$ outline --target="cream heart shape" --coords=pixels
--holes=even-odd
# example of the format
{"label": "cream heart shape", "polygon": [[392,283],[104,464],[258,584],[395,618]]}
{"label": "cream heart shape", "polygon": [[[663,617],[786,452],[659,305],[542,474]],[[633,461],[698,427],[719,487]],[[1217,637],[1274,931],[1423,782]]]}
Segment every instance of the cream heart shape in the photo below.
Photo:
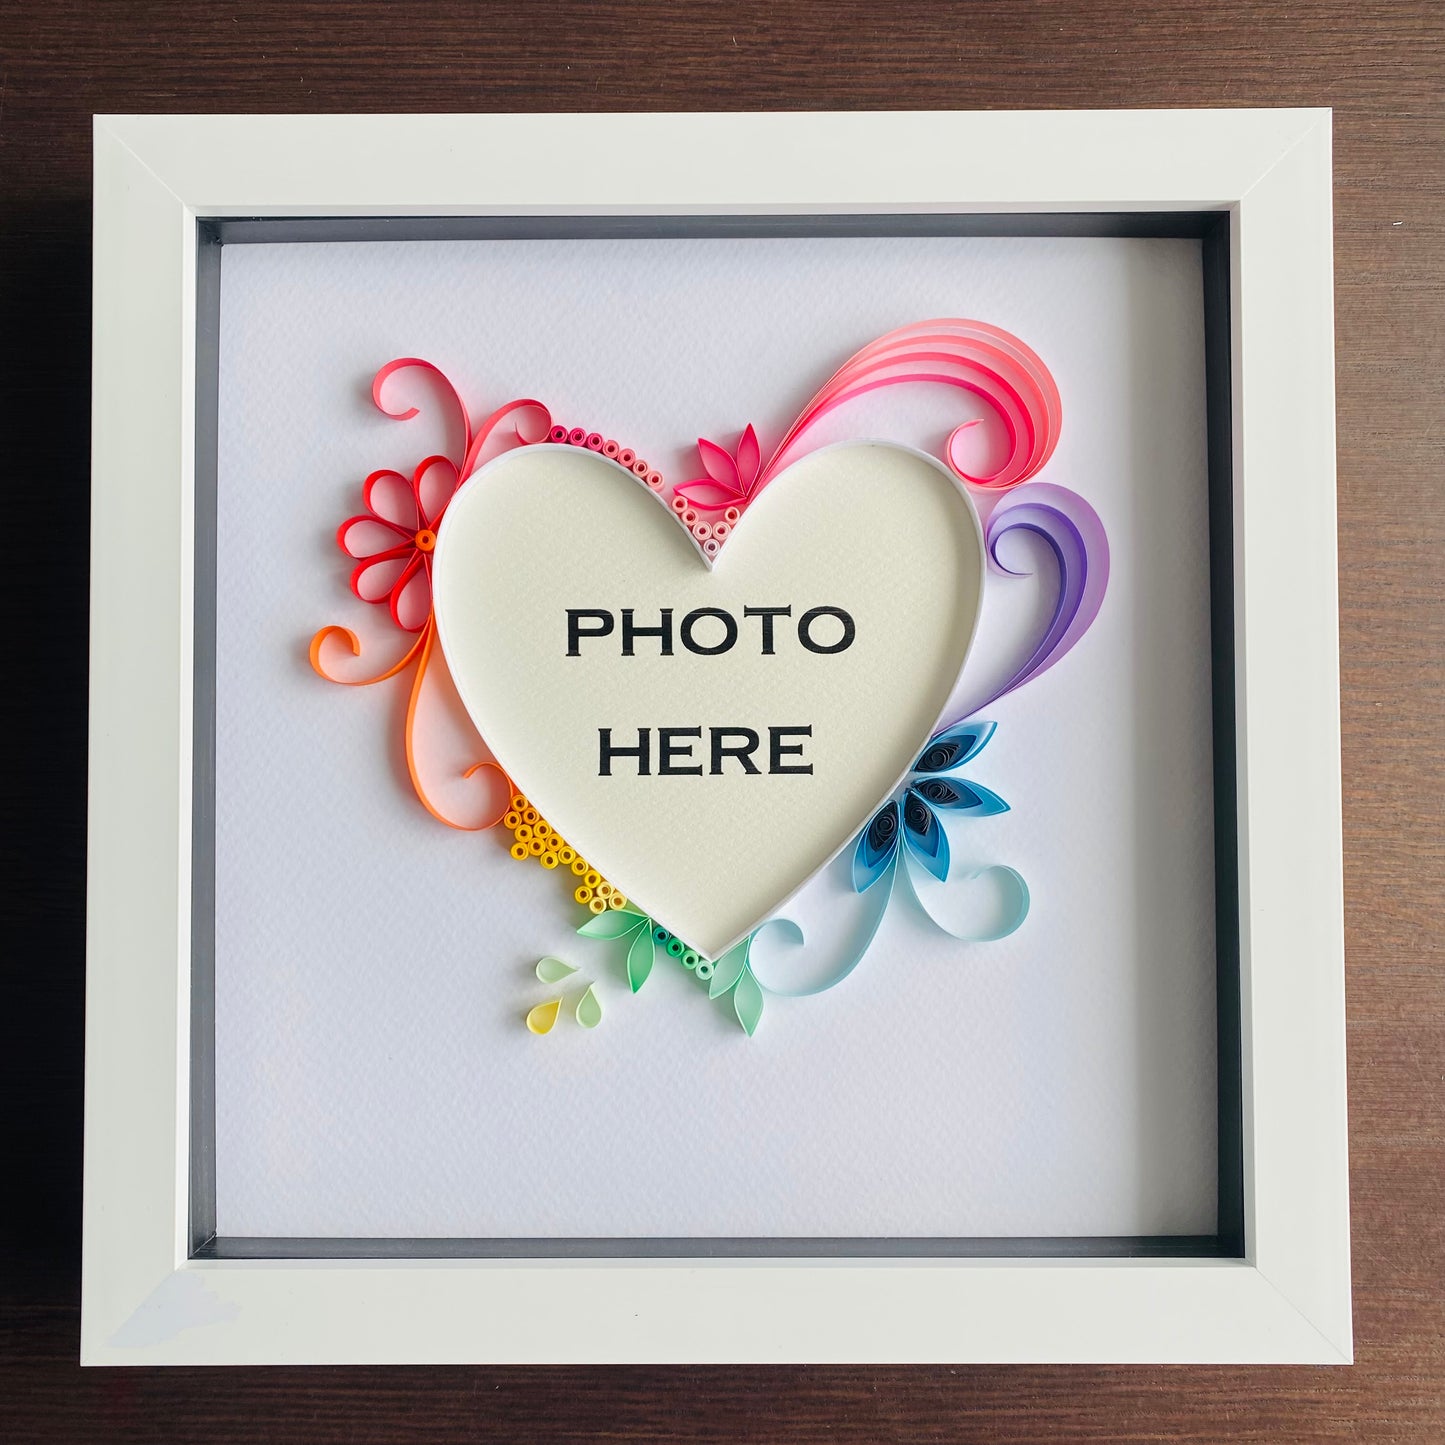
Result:
{"label": "cream heart shape", "polygon": [[[468,479],[448,506],[433,559],[434,608],[440,642],[464,707],[502,766],[557,831],[638,906],[708,956],[716,957],[772,913],[837,854],[899,782],[931,733],[963,667],[977,624],[983,577],[983,540],[974,506],[941,463],[887,442],[851,442],[815,451],[787,468],[755,499],[711,567],[671,510],[626,470],[597,454],[565,445],[537,444],[504,453]],[[701,607],[726,611],[737,624],[737,641],[724,653],[703,656],[682,645],[682,622]],[[855,621],[852,644],[837,652],[812,652],[799,641],[801,616],[817,607],[840,608]],[[759,735],[752,774],[725,752],[712,759],[712,728],[749,729]],[[602,728],[618,747],[639,745],[639,729],[648,729],[649,774],[619,755],[609,776],[599,775]],[[568,608],[607,612],[615,621],[608,637],[582,637],[569,657]],[[622,652],[622,609],[632,609],[634,628],[661,626],[661,609],[673,611],[672,656],[657,637],[635,636],[631,657]],[[699,737],[673,734],[672,767],[698,766],[700,774],[659,775],[662,728],[700,729]],[[726,623],[704,614],[689,634],[699,648],[726,640]],[[842,622],[824,614],[808,630],[819,647],[842,641]],[[812,766],[811,773],[770,772],[772,727],[812,729],[780,736],[779,766]],[[763,620],[744,608],[778,608],[771,656],[763,645]]]}

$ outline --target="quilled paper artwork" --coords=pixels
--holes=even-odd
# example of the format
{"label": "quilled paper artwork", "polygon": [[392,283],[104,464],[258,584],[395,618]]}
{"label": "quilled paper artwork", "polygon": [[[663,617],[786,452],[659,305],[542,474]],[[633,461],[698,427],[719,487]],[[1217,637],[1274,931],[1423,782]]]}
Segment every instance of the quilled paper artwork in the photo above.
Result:
{"label": "quilled paper artwork", "polygon": [[[357,688],[390,684],[407,690],[400,722],[407,775],[421,808],[450,829],[495,835],[517,863],[537,863],[560,908],[577,910],[578,950],[600,950],[595,966],[546,955],[534,964],[537,981],[553,991],[524,1015],[532,1035],[594,1030],[607,1014],[609,988],[634,995],[658,967],[678,967],[751,1038],[769,1000],[832,990],[863,964],[889,910],[908,907],[953,936],[981,947],[1026,925],[1031,888],[1006,859],[964,868],[954,858],[987,856],[989,819],[1026,800],[1033,779],[990,772],[991,705],[1040,677],[1075,648],[1102,607],[1110,568],[1106,530],[1088,501],[1054,481],[1039,480],[1060,438],[1062,400],[1046,364],[1019,338],[983,322],[938,318],[892,330],[849,357],[776,438],[742,421],[734,434],[697,439],[693,474],[666,479],[620,415],[585,426],[557,420],[538,399],[472,407],[433,362],[400,357],[377,372],[370,393],[379,411],[403,424],[426,404],[446,407],[457,448],[365,477],[358,511],[336,530],[356,601],[382,611],[398,635],[394,653],[374,661],[346,625],[323,626],[310,641],[310,664],[323,678]],[[1033,540],[1053,603],[999,684],[969,698],[966,668],[987,590],[1011,583],[999,546],[1010,535]],[[951,388],[982,400],[988,417],[961,423],[930,453],[911,435],[836,437],[852,400],[918,385]],[[847,878],[847,937],[815,948],[788,915],[788,901],[832,868]],[[421,720],[430,713],[460,718],[473,754],[460,768],[431,755]]]}

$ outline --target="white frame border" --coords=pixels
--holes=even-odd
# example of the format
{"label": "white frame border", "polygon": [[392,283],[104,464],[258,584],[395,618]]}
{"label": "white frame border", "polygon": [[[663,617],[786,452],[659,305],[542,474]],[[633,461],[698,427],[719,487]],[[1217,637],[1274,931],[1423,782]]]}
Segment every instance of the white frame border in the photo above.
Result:
{"label": "white frame border", "polygon": [[[95,124],[94,333],[89,876],[82,1360],[83,1364],[375,1362],[1348,1362],[1352,1357],[1347,1168],[1335,515],[1330,112],[1286,109],[1229,111],[455,116],[97,117]],[[197,220],[209,217],[1203,211],[1230,211],[1245,1259],[499,1260],[190,1260],[188,1254],[193,525]]]}

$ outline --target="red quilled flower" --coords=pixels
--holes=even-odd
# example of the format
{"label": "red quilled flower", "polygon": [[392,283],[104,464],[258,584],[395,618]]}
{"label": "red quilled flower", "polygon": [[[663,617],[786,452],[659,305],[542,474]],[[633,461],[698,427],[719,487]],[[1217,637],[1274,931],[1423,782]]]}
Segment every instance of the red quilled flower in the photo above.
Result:
{"label": "red quilled flower", "polygon": [[378,470],[367,477],[363,489],[364,513],[345,520],[337,530],[337,545],[357,562],[349,582],[355,595],[364,602],[387,606],[394,623],[407,632],[419,632],[426,625],[432,610],[431,561],[441,519],[461,480],[456,465],[446,456],[431,456],[421,462],[410,479],[395,470]]}

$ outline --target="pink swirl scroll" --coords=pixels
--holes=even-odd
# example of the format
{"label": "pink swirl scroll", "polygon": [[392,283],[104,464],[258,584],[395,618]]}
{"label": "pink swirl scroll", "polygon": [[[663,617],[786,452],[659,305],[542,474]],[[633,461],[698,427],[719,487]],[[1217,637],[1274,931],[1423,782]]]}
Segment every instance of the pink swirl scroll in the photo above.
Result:
{"label": "pink swirl scroll", "polygon": [[996,471],[981,475],[971,474],[964,465],[966,430],[977,422],[966,422],[952,432],[945,450],[946,463],[964,482],[1001,491],[1027,480],[1043,467],[1056,447],[1061,425],[1061,398],[1050,372],[1039,357],[1017,337],[999,327],[963,318],[944,318],[912,324],[887,333],[851,356],[806,406],[760,473],[756,491],[778,474],[817,421],[851,400],[883,387],[907,383],[942,383],[983,397],[1001,421],[1008,438],[1008,457]]}
{"label": "pink swirl scroll", "polygon": [[403,357],[387,363],[375,375],[371,389],[372,401],[382,413],[395,420],[406,421],[419,415],[419,408],[414,405],[403,411],[389,410],[382,400],[387,381],[399,372],[417,370],[430,377],[454,408],[462,428],[460,455],[458,466],[459,482],[464,481],[475,471],[488,444],[497,438],[507,441],[506,435],[498,431],[501,423],[510,417],[516,442],[526,444],[546,440],[552,424],[546,407],[534,399],[520,399],[509,402],[474,427],[466,406],[450,379],[435,364],[419,358]]}

